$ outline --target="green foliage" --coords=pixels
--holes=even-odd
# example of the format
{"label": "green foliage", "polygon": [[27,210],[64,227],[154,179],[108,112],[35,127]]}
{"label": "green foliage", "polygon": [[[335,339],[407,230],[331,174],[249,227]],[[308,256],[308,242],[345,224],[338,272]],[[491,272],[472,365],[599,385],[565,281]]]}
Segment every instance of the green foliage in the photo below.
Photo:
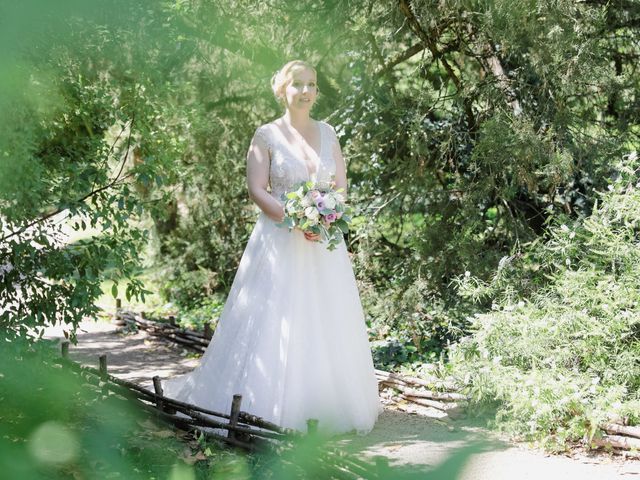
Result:
{"label": "green foliage", "polygon": [[215,330],[219,317],[225,304],[218,298],[212,297],[208,297],[202,301],[200,306],[184,311],[180,311],[177,319],[179,324],[186,328],[200,330],[204,330],[204,323],[210,323],[212,330]]}
{"label": "green foliage", "polygon": [[[101,294],[100,285],[105,278],[113,280],[112,294],[142,300],[149,293],[135,277],[140,252],[148,240],[148,232],[136,226],[146,211],[155,211],[154,202],[166,202],[168,191],[149,192],[154,185],[160,188],[173,174],[173,157],[182,146],[167,126],[165,91],[152,90],[155,70],[144,70],[137,62],[149,44],[133,43],[131,27],[140,11],[135,7],[107,16],[112,23],[97,25],[103,18],[103,6],[77,8],[72,16],[66,7],[51,12],[44,2],[30,2],[27,9],[9,8],[5,22],[16,25],[47,16],[46,27],[35,32],[27,28],[25,48],[13,50],[5,59],[10,68],[1,81],[10,84],[1,97],[3,125],[9,125],[0,135],[0,263],[2,270],[0,295],[2,335],[23,337],[41,332],[44,325],[68,323],[73,340],[75,327],[82,318],[96,314],[95,299]],[[62,224],[66,216],[73,218],[72,228],[76,231],[97,230],[97,235],[69,244]],[[117,282],[125,277],[129,280],[127,288],[119,292]],[[161,12],[149,8],[146,12],[149,20]],[[149,31],[147,41],[152,42],[154,37]]]}
{"label": "green foliage", "polygon": [[56,353],[48,343],[42,342],[29,346],[19,341],[4,346],[0,351],[0,397],[3,407],[0,416],[0,466],[6,478],[51,479],[117,477],[135,479],[162,478],[177,463],[184,447],[171,431],[164,430],[163,435],[156,434],[160,429],[149,431],[153,423],[126,401],[86,383],[80,378],[52,363]]}
{"label": "green foliage", "polygon": [[211,297],[220,287],[217,273],[201,267],[196,270],[189,271],[185,268],[174,267],[161,270],[167,273],[157,280],[160,285],[160,292],[165,298],[169,298],[180,310],[185,310],[198,307],[204,303],[208,302]]}
{"label": "green foliage", "polygon": [[[613,158],[618,158],[627,142],[638,143],[631,111],[636,101],[610,103],[618,87],[635,100],[638,90],[630,62],[619,57],[628,47],[637,54],[637,45],[610,43],[606,32],[618,32],[623,21],[609,8],[569,2],[411,2],[417,17],[408,12],[376,7],[385,22],[368,44],[374,55],[392,51],[394,43],[403,38],[405,48],[425,38],[433,45],[381,74],[379,62],[356,58],[351,65],[352,76],[344,91],[349,105],[336,113],[347,154],[354,195],[368,219],[355,236],[356,264],[372,324],[397,325],[397,332],[412,328],[414,311],[402,307],[406,292],[421,281],[429,286],[420,288],[422,301],[447,314],[421,317],[421,330],[435,332],[440,344],[457,339],[466,326],[466,318],[474,308],[450,286],[452,279],[470,269],[483,280],[492,276],[498,260],[544,233],[546,218],[561,210],[573,217],[587,214],[593,204],[594,188],[601,189]],[[610,57],[620,58],[620,70],[613,71]],[[390,24],[399,25],[395,35],[385,34]],[[399,28],[409,20],[418,21],[410,28]]]}
{"label": "green foliage", "polygon": [[[640,185],[638,181],[639,164],[635,152],[617,167],[616,178],[599,197],[591,215],[581,220],[558,219],[550,228],[548,240],[531,244],[526,255],[499,270],[491,282],[483,282],[470,276],[459,279],[460,294],[480,298],[484,296],[494,299],[492,312],[476,315],[473,321],[473,334],[452,349],[452,363],[478,402],[499,402],[497,422],[509,430],[524,436],[562,445],[566,442],[592,438],[598,431],[598,426],[612,416],[627,416],[633,424],[639,422],[640,392],[640,253]],[[538,287],[533,291],[521,288],[523,276],[533,282],[536,275]]]}

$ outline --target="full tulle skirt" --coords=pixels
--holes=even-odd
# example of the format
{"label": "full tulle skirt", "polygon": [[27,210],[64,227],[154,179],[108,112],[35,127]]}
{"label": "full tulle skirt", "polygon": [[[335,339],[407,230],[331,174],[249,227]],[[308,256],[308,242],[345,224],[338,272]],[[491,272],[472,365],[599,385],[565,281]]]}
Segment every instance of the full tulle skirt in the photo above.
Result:
{"label": "full tulle skirt", "polygon": [[242,394],[241,410],[256,415],[281,426],[306,431],[308,418],[318,419],[318,433],[333,435],[352,431],[364,435],[372,429],[382,408],[380,401],[363,312],[352,267],[344,242],[329,252],[325,243],[307,241],[301,231],[277,227],[264,213],[260,213],[247,244],[212,339],[197,368],[188,374],[168,380],[163,385],[166,396],[220,412],[229,413],[233,394]]}

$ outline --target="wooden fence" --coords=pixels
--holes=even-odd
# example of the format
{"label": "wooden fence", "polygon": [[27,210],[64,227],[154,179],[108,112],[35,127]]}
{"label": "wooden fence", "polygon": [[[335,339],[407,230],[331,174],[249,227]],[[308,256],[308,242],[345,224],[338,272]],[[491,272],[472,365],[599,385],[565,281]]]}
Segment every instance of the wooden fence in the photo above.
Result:
{"label": "wooden fence", "polygon": [[[423,407],[435,409],[448,418],[455,419],[464,416],[466,407],[469,400],[468,396],[460,393],[460,389],[453,378],[419,378],[397,374],[381,370],[375,371],[380,391],[386,388],[394,389],[392,397],[396,402],[406,402]],[[182,328],[176,322],[175,317],[171,316],[164,320],[148,318],[144,311],[139,313],[123,310],[118,299],[114,321],[123,325],[127,325],[146,330],[149,334],[158,336],[200,353],[204,352],[212,336],[211,324],[205,324],[203,333]],[[637,458],[640,448],[640,426],[628,426],[628,419],[611,415],[608,421],[601,424],[594,437],[585,440],[586,444]],[[317,421],[311,418],[308,422],[308,431],[317,428]],[[239,418],[244,418],[249,414],[242,412]],[[283,431],[273,430],[283,435]],[[270,428],[277,427],[271,424]],[[237,400],[239,406],[241,399]],[[438,386],[437,390],[432,387]]]}

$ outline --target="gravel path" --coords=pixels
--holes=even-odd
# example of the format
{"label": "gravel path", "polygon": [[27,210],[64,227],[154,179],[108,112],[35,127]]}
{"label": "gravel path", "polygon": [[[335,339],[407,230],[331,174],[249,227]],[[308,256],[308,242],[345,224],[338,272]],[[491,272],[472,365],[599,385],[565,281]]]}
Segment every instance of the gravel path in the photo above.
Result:
{"label": "gravel path", "polygon": [[[453,470],[458,470],[457,480],[591,480],[640,479],[640,461],[621,459],[604,455],[549,456],[543,452],[508,442],[464,420],[453,423],[426,416],[408,413],[387,406],[372,431],[367,436],[347,436],[336,438],[335,443],[345,449],[369,457],[380,455],[388,458],[390,466],[399,466],[408,472],[423,473],[450,459]],[[70,345],[70,357],[83,364],[97,366],[99,354],[107,353],[109,373],[137,383],[152,389],[152,376],[167,378],[187,372],[197,365],[198,360],[182,348],[141,331],[134,334],[121,332],[116,326],[106,322],[82,322],[77,345]],[[50,338],[63,338],[62,328],[49,328],[44,336]],[[465,462],[450,457],[465,448],[475,448],[467,453]]]}

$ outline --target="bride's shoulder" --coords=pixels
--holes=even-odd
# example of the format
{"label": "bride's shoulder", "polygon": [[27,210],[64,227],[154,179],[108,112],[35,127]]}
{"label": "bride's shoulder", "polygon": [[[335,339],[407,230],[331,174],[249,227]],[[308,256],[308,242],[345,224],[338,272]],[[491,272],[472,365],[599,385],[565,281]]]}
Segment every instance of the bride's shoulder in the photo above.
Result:
{"label": "bride's shoulder", "polygon": [[272,130],[273,126],[273,122],[269,122],[261,125],[256,128],[254,134],[253,143],[257,139],[261,141],[267,148],[271,149],[273,144],[272,138],[273,138]]}
{"label": "bride's shoulder", "polygon": [[265,136],[270,136],[274,131],[274,130],[278,128],[277,125],[276,121],[270,121],[272,122],[268,122],[261,125],[256,128],[256,133],[261,134]]}
{"label": "bride's shoulder", "polygon": [[318,120],[318,122],[321,126],[323,128],[333,134],[333,136],[336,136],[335,128],[330,124],[322,120]]}
{"label": "bride's shoulder", "polygon": [[256,131],[265,131],[271,129],[273,126],[273,122],[269,122],[258,126],[256,129]]}

